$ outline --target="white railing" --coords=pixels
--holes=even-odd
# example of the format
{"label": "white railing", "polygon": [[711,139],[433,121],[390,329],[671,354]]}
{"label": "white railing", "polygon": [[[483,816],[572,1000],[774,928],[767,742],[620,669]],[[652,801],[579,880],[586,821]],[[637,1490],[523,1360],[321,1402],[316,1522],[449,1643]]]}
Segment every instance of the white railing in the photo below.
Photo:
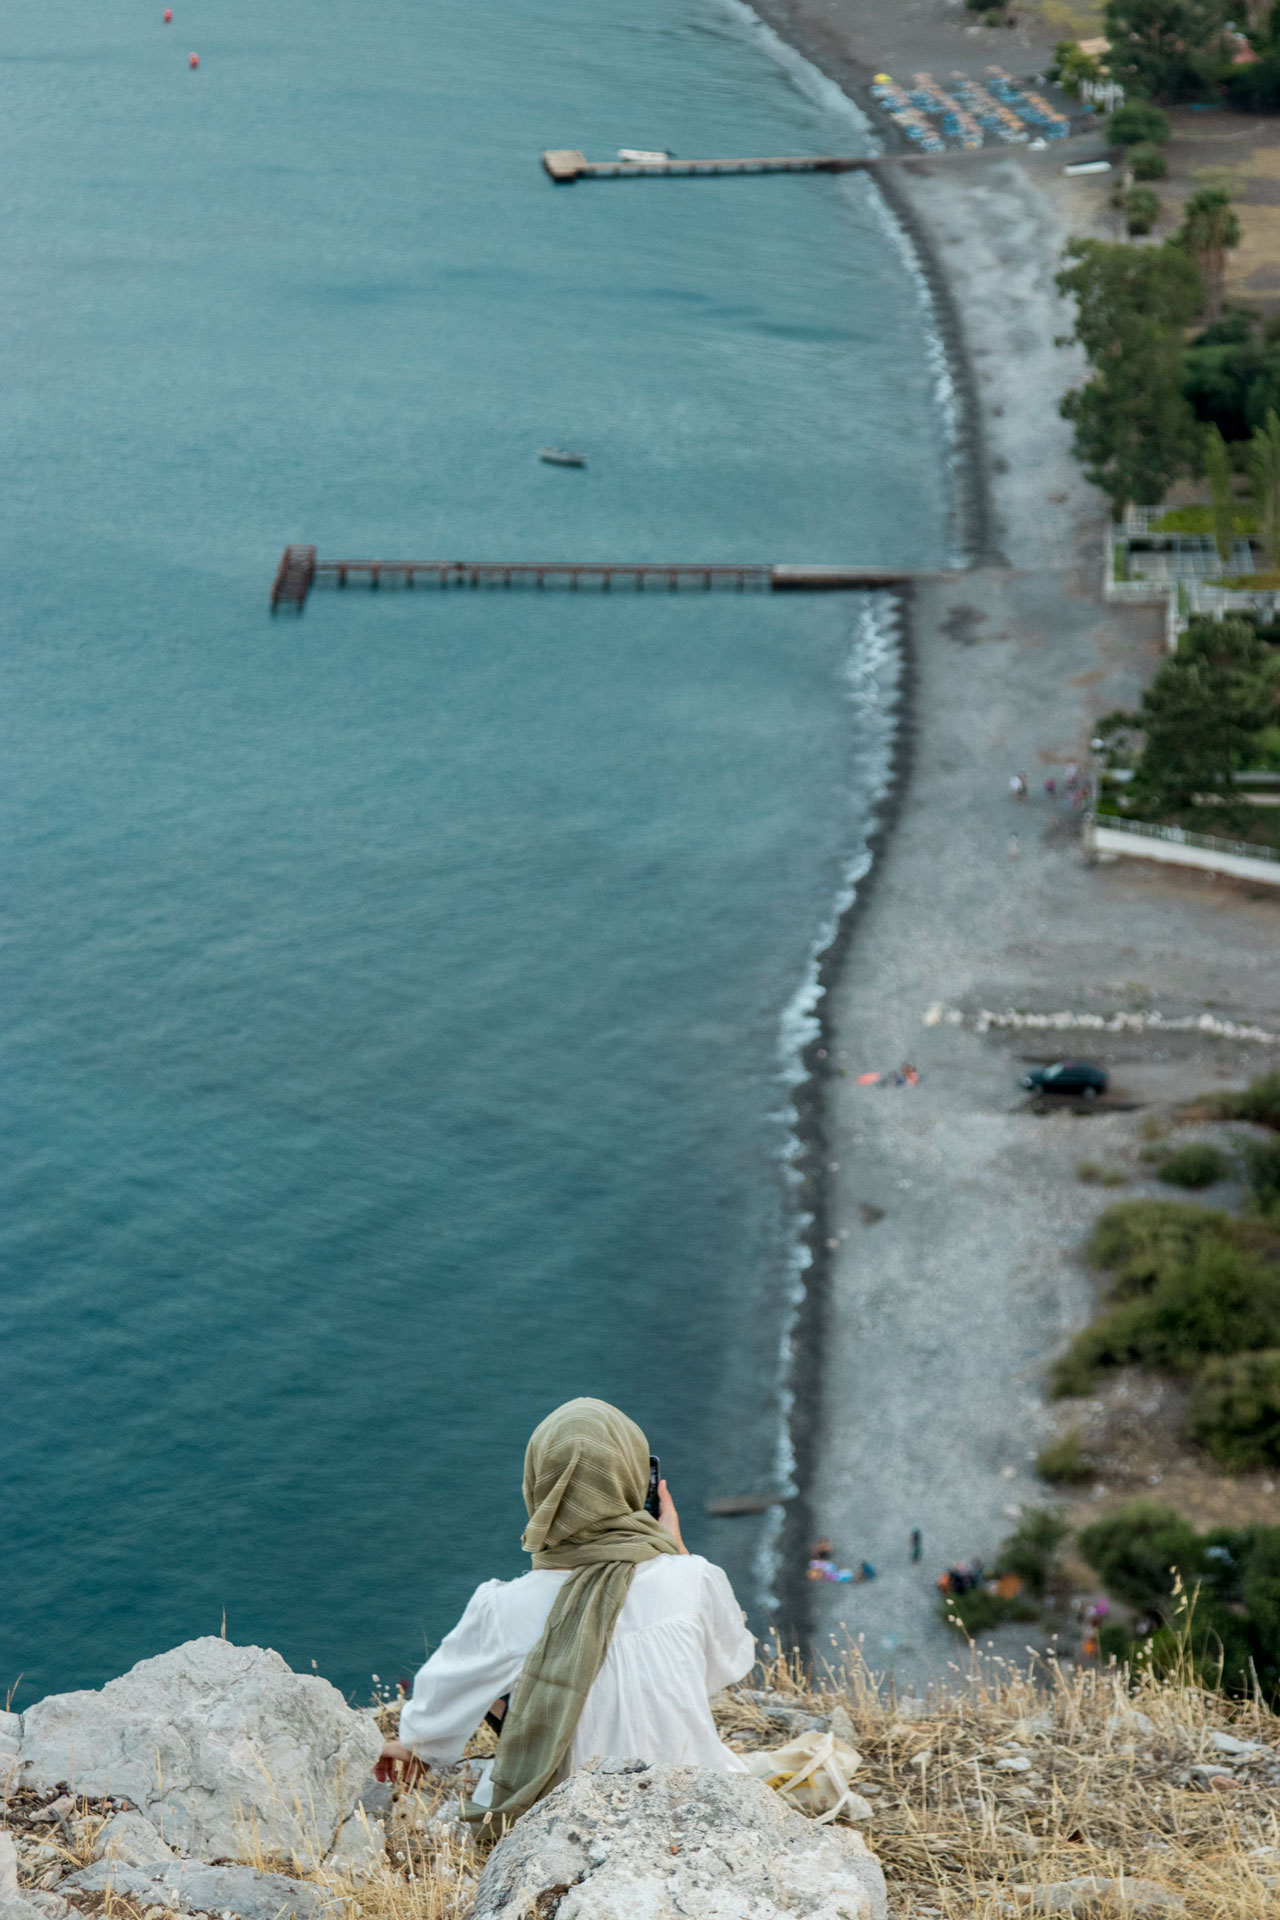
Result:
{"label": "white railing", "polygon": [[1263,885],[1280,886],[1280,851],[1248,842],[1235,842],[1182,829],[1115,817],[1090,815],[1085,820],[1085,847],[1105,862],[1126,856],[1189,867]]}
{"label": "white railing", "polygon": [[1167,826],[1131,820],[1120,816],[1100,815],[1094,823],[1099,827],[1165,841],[1169,843],[1224,853],[1240,858],[1259,859],[1280,864],[1280,851],[1256,843],[1231,841],[1219,837],[1201,834],[1174,826]]}

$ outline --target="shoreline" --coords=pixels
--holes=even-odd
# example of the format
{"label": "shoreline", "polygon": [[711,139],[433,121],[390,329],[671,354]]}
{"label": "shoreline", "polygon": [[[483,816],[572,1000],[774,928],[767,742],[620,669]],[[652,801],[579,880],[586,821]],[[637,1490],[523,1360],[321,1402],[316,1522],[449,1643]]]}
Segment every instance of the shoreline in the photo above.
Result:
{"label": "shoreline", "polygon": [[[912,588],[894,593],[899,668],[892,711],[893,731],[888,782],[865,842],[868,864],[826,947],[817,956],[816,1032],[801,1055],[805,1075],[794,1090],[797,1186],[792,1204],[808,1223],[797,1236],[810,1253],[790,1331],[783,1389],[790,1402],[784,1425],[797,1492],[787,1502],[774,1549],[777,1604],[774,1626],[784,1642],[809,1653],[817,1631],[814,1588],[803,1572],[810,1542],[821,1531],[812,1496],[826,1397],[824,1354],[832,1264],[828,1241],[834,1234],[826,1169],[834,1146],[828,1127],[827,1088],[839,1039],[832,1020],[832,995],[842,976],[857,922],[870,904],[910,782],[916,735],[917,667]],[[930,319],[942,348],[953,396],[952,497],[948,516],[956,562],[967,567],[1008,564],[995,546],[991,480],[975,370],[968,351],[961,312],[940,255],[893,167],[883,167],[867,177],[904,237],[924,286]],[[784,41],[843,91],[882,138],[887,130],[865,91],[875,70],[850,57],[847,71],[816,48],[788,7],[772,0],[753,0],[753,10]]]}
{"label": "shoreline", "polygon": [[[788,1199],[798,1219],[795,1243],[809,1253],[787,1334],[781,1385],[783,1404],[781,1442],[797,1492],[786,1500],[777,1534],[762,1552],[773,1564],[768,1580],[776,1599],[770,1630],[786,1645],[807,1649],[814,1639],[813,1587],[802,1572],[818,1527],[809,1495],[820,1439],[824,1395],[822,1355],[830,1274],[827,1165],[832,1147],[827,1137],[826,1086],[836,1043],[830,1017],[831,995],[841,976],[859,914],[870,900],[910,777],[915,726],[916,658],[913,634],[913,590],[909,585],[891,592],[892,646],[898,662],[889,718],[892,731],[886,784],[863,844],[868,862],[825,947],[815,954],[814,1034],[800,1052],[802,1076],[792,1090],[796,1185]],[[995,544],[989,467],[977,383],[953,289],[933,240],[901,182],[898,166],[885,166],[866,175],[896,233],[887,234],[919,277],[927,327],[936,335],[950,389],[951,496],[947,517],[952,566],[1008,565]],[[899,165],[910,165],[913,156],[866,92],[875,67],[823,59],[783,0],[742,0],[742,6],[849,101],[883,145],[902,150]]]}
{"label": "shoreline", "polygon": [[794,1205],[809,1223],[798,1236],[810,1253],[789,1336],[789,1359],[784,1386],[790,1398],[787,1428],[797,1493],[787,1501],[775,1549],[778,1561],[775,1583],[779,1601],[775,1624],[784,1642],[808,1656],[816,1634],[813,1584],[804,1575],[809,1546],[820,1530],[811,1495],[821,1440],[825,1392],[824,1348],[828,1319],[831,1273],[828,1164],[833,1145],[828,1137],[826,1085],[837,1042],[830,1021],[831,994],[842,973],[860,913],[870,903],[910,776],[915,741],[916,657],[912,628],[912,591],[909,587],[893,595],[897,618],[894,642],[900,664],[892,712],[894,722],[888,783],[864,843],[869,863],[827,946],[817,957],[817,996],[813,1014],[818,1030],[803,1051],[804,1077],[793,1091],[798,1182]]}
{"label": "shoreline", "polygon": [[[1102,603],[1096,555],[1107,505],[1083,478],[1057,401],[1086,371],[1078,350],[1054,345],[1071,325],[1053,278],[1067,236],[1107,230],[1107,187],[1063,175],[1062,152],[996,148],[953,163],[912,154],[876,176],[925,273],[957,397],[957,514],[977,528],[961,578],[918,581],[900,601],[900,679],[891,778],[867,842],[873,861],[820,960],[816,1028],[794,1098],[810,1261],[792,1335],[789,1383],[795,1485],[779,1541],[777,1628],[808,1656],[851,1641],[896,1685],[924,1689],[954,1662],[960,1644],[938,1616],[935,1575],[952,1560],[993,1557],[1021,1511],[1052,1499],[1033,1466],[1054,1425],[1042,1393],[1044,1371],[1094,1304],[1078,1251],[1103,1200],[1076,1179],[1076,1155],[1089,1146],[1072,1116],[1039,1122],[1022,1103],[1017,1034],[924,1023],[929,1006],[1115,1009],[1132,988],[1169,1015],[1199,1009],[1207,992],[1234,1017],[1268,1022],[1275,907],[1157,871],[1088,867],[1080,855],[1078,814],[1040,784],[1072,760],[1086,767],[1097,713],[1134,702],[1164,652],[1158,613]],[[1090,1046],[1095,1057],[1128,1080],[1137,1103],[1193,1094],[1245,1064],[1239,1049],[1181,1049],[1139,1035]],[[879,1577],[856,1587],[806,1581],[807,1545],[827,1533],[842,1565],[871,1560]],[[856,1076],[908,1058],[921,1070],[916,1088],[860,1087]],[[856,56],[828,62],[802,30],[790,42],[842,84],[857,86]],[[762,0],[761,13],[783,38],[809,1]],[[1009,773],[1038,767],[1027,806],[1010,808]],[[1026,1628],[991,1643],[1015,1664],[1026,1661]],[[870,0],[842,0],[845,15],[870,17]],[[909,1556],[914,1527],[925,1536],[922,1564]],[[1098,151],[1087,139],[1073,143],[1073,159]]]}

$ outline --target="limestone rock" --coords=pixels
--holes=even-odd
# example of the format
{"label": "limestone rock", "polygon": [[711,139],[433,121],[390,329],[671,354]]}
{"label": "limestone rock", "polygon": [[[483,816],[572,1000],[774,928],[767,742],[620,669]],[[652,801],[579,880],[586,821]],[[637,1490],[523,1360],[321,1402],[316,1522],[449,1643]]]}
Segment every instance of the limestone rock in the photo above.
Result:
{"label": "limestone rock", "polygon": [[139,1664],[100,1690],[49,1696],[23,1713],[21,1753],[23,1783],[45,1791],[63,1780],[88,1797],[123,1796],[148,1817],[172,1847],[207,1860],[235,1858],[251,1836],[263,1850],[314,1861],[331,1846],[380,1750],[381,1738],[371,1717],[353,1711],[330,1683],[314,1675],[295,1675],[278,1653],[206,1636]]}
{"label": "limestone rock", "polygon": [[375,1873],[385,1858],[385,1830],[381,1821],[375,1820],[358,1810],[341,1827],[334,1845],[323,1861],[325,1866],[354,1880],[365,1880]]}
{"label": "limestone rock", "polygon": [[[175,1862],[139,1867],[104,1861],[72,1875],[63,1883],[66,1888],[97,1893],[111,1889],[144,1907],[163,1906],[185,1913],[232,1914],[243,1920],[337,1920],[342,1903],[322,1888],[280,1874],[262,1873],[245,1866],[209,1866],[193,1862]],[[10,1919],[0,1912],[0,1920]]]}
{"label": "limestone rock", "polygon": [[558,1920],[672,1920],[693,1914],[702,1920],[887,1920],[885,1886],[880,1864],[857,1832],[815,1825],[790,1809],[762,1782],[746,1776],[616,1759],[595,1763],[577,1772],[523,1817],[493,1851],[479,1881],[472,1920],[514,1920],[514,1915],[555,1911]]}
{"label": "limestone rock", "polygon": [[152,1823],[137,1812],[125,1811],[115,1815],[105,1823],[96,1836],[93,1847],[93,1859],[98,1860],[111,1859],[129,1866],[147,1866],[174,1859],[175,1855]]}
{"label": "limestone rock", "polygon": [[395,1801],[395,1790],[389,1782],[380,1782],[370,1775],[360,1790],[356,1804],[357,1810],[362,1808],[371,1817],[381,1817],[391,1814]]}
{"label": "limestone rock", "polygon": [[46,1920],[45,1914],[32,1900],[24,1896],[8,1896],[0,1895],[0,1920]]}
{"label": "limestone rock", "polygon": [[30,1824],[35,1825],[45,1824],[52,1825],[62,1824],[75,1810],[75,1799],[69,1794],[62,1794],[30,1816]]}
{"label": "limestone rock", "polygon": [[18,1869],[18,1854],[15,1840],[9,1832],[0,1829],[0,1899],[16,1898],[19,1892]]}

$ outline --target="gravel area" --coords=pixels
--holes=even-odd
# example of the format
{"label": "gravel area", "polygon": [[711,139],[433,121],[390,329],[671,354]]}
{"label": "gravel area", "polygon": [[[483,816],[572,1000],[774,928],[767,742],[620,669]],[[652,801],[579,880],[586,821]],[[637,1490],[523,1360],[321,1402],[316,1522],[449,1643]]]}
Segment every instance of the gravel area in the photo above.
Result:
{"label": "gravel area", "polygon": [[755,10],[796,47],[842,85],[854,90],[864,86],[881,67],[906,80],[917,70],[929,70],[942,79],[959,69],[979,74],[993,62],[1018,75],[1043,71],[1065,29],[1048,23],[1039,10],[1016,7],[1014,27],[988,28],[956,0],[817,0],[752,0]]}
{"label": "gravel area", "polygon": [[[1045,1366],[1092,1307],[1079,1249],[1092,1217],[1116,1195],[1079,1184],[1073,1170],[1109,1119],[1032,1115],[1017,1090],[1022,1056],[1053,1057],[1053,1037],[922,1023],[929,1005],[1098,1011],[1140,1006],[1183,1015],[1206,1007],[1280,1029],[1280,899],[1136,864],[1085,866],[1074,812],[1044,795],[1043,780],[1075,759],[1086,769],[1093,718],[1134,696],[1161,657],[1161,615],[1103,606],[1098,595],[1104,506],[1077,471],[1056,403],[1081,372],[1074,353],[1052,346],[1067,324],[1051,280],[1065,234],[1098,218],[1097,186],[1064,181],[1058,156],[999,157],[966,172],[918,160],[898,170],[919,222],[945,268],[972,358],[991,473],[993,530],[1008,565],[917,588],[909,613],[910,669],[897,816],[853,923],[848,949],[828,1003],[826,1230],[829,1248],[822,1336],[822,1398],[808,1490],[812,1517],[846,1565],[872,1561],[874,1583],[809,1588],[818,1636],[865,1635],[867,1659],[915,1683],[944,1669],[956,1642],[936,1618],[934,1578],[949,1559],[993,1554],[1023,1501],[1047,1497],[1029,1470],[1049,1426],[1039,1390]],[[1102,1036],[1076,1049],[1117,1069],[1116,1100],[1167,1099],[1242,1080],[1280,1058],[1276,1048],[1151,1033]],[[918,1087],[859,1087],[857,1073],[891,1069],[907,1058],[922,1072]],[[1010,773],[1027,772],[1032,796],[1020,804],[1007,794]],[[923,1562],[909,1560],[911,1528],[924,1532]]]}

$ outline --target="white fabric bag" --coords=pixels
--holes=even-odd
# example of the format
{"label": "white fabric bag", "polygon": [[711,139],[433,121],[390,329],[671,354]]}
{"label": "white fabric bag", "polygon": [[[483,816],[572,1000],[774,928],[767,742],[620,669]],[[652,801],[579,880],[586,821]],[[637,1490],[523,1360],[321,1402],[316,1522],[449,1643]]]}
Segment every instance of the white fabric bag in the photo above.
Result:
{"label": "white fabric bag", "polygon": [[867,1801],[851,1789],[850,1780],[861,1765],[861,1756],[851,1747],[837,1740],[833,1732],[805,1732],[779,1748],[741,1754],[748,1771],[778,1792],[792,1806],[821,1825],[841,1818],[854,1824],[869,1819],[873,1810]]}

